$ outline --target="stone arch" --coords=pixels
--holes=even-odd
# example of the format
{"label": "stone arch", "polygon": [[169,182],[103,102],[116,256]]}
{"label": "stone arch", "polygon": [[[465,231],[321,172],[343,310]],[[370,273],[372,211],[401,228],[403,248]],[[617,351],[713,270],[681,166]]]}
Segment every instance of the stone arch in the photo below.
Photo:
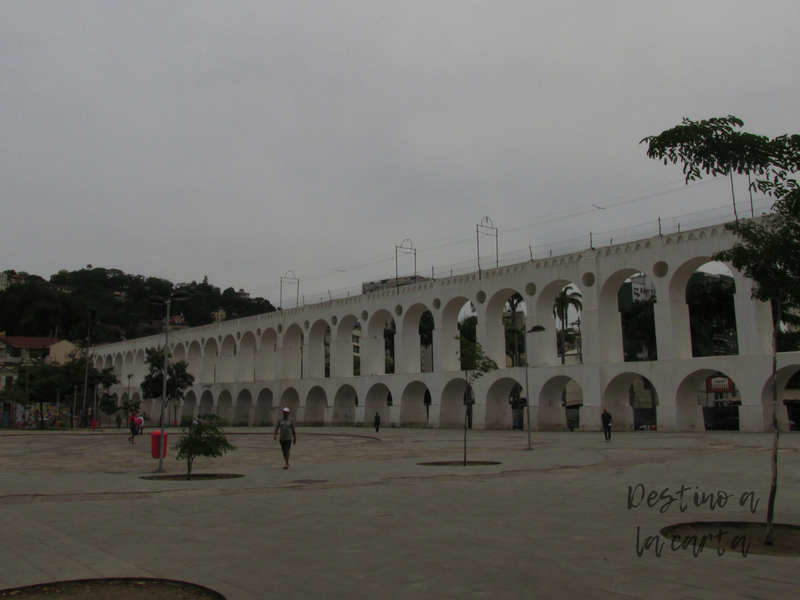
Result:
{"label": "stone arch", "polygon": [[291,417],[293,419],[297,422],[301,422],[299,413],[300,403],[300,397],[296,388],[292,387],[288,387],[282,394],[280,404],[276,411],[279,416],[282,412],[283,408],[289,408]]}
{"label": "stone arch", "polygon": [[254,425],[259,426],[271,426],[275,424],[274,414],[275,410],[273,404],[273,393],[271,389],[267,388],[263,388],[259,393],[256,403],[256,413]]}
{"label": "stone arch", "polygon": [[524,383],[510,377],[502,377],[494,381],[487,392],[485,409],[486,409],[484,422],[486,429],[499,429],[501,430],[512,429],[513,425],[513,418],[512,407],[510,401],[511,392],[518,386],[523,387]]}
{"label": "stone arch", "polygon": [[355,424],[356,412],[356,408],[358,403],[356,390],[351,385],[347,384],[340,387],[335,395],[334,402],[332,424],[335,426],[348,426]]}
{"label": "stone arch", "polygon": [[229,424],[233,423],[234,416],[232,395],[228,389],[223,389],[218,396],[216,409],[217,415],[225,420]]}
{"label": "stone arch", "polygon": [[391,396],[389,388],[383,383],[377,383],[370,387],[365,398],[365,423],[372,423],[376,412],[380,415],[382,423],[388,426],[390,421],[389,409]]}
{"label": "stone arch", "polygon": [[690,312],[687,302],[687,292],[690,280],[700,267],[710,262],[714,262],[710,256],[696,256],[687,260],[677,267],[669,278],[667,289],[670,329],[675,354],[677,358],[691,358],[694,356]]}
{"label": "stone arch", "polygon": [[278,339],[276,330],[273,328],[267,328],[261,336],[259,345],[256,356],[254,360],[255,365],[256,381],[274,380],[276,377],[276,360]]}
{"label": "stone arch", "polygon": [[[535,312],[535,324],[539,324],[545,327],[545,332],[538,334],[542,340],[537,342],[531,354],[536,356],[536,361],[531,364],[538,365],[553,365],[567,362],[566,357],[567,351],[563,360],[559,353],[559,330],[561,325],[553,315],[556,298],[566,286],[571,286],[574,291],[582,294],[581,287],[574,281],[567,279],[556,279],[547,284],[541,291],[536,303]],[[567,327],[569,327],[570,318],[568,310]],[[553,342],[545,342],[546,338],[550,338]],[[578,354],[574,353],[576,363]],[[555,353],[551,349],[555,347]]]}
{"label": "stone arch", "polygon": [[283,338],[282,355],[283,360],[282,371],[282,379],[301,379],[303,376],[303,352],[304,338],[300,324],[294,323],[287,328]]}
{"label": "stone arch", "polygon": [[194,391],[189,390],[185,395],[182,408],[181,415],[190,418],[194,418],[195,414],[195,410],[197,407],[197,397]]}
{"label": "stone arch", "polygon": [[122,353],[117,353],[114,359],[114,366],[113,364],[114,371],[120,381],[122,381],[123,377],[123,358]]}
{"label": "stone arch", "polygon": [[233,335],[227,334],[223,339],[218,352],[217,363],[217,371],[215,381],[225,383],[231,383],[235,381],[237,354],[236,342]]}
{"label": "stone arch", "polygon": [[[776,413],[776,417],[780,431],[785,432],[797,429],[800,425],[800,398],[800,389],[794,394],[795,398],[788,400],[785,397],[788,382],[800,371],[800,363],[783,367],[776,370],[776,383],[778,403]],[[764,431],[769,431],[772,426],[772,415],[773,393],[772,380],[771,376],[765,380],[761,391],[762,423],[756,425],[762,425]],[[794,427],[789,425],[794,422]]]}
{"label": "stone arch", "polygon": [[134,353],[130,350],[124,353],[123,364],[122,369],[118,375],[121,383],[127,383],[128,375],[134,376],[135,369],[136,365],[134,363]]}
{"label": "stone arch", "polygon": [[716,263],[715,271],[727,271],[714,273],[706,272],[699,269],[690,276],[685,293],[685,300],[689,311],[690,333],[693,357],[732,355],[738,355],[739,351],[738,337],[737,292],[736,278],[728,265]]}
{"label": "stone arch", "polygon": [[428,387],[422,381],[412,381],[406,386],[401,395],[400,412],[400,421],[402,426],[419,427],[427,426],[429,422],[429,409],[430,405],[425,404],[426,393],[429,393]]}
{"label": "stone arch", "polygon": [[257,341],[255,335],[250,331],[246,331],[243,335],[239,343],[239,349],[236,363],[237,381],[246,382],[251,382],[255,380],[256,372],[255,358],[257,345]]}
{"label": "stone arch", "polygon": [[326,377],[326,370],[329,375],[329,369],[326,369],[326,362],[330,354],[331,330],[327,321],[323,319],[318,319],[311,326],[308,333],[308,342],[307,346],[308,360],[308,365],[304,377],[308,378],[321,379]]}
{"label": "stone arch", "polygon": [[213,338],[209,338],[205,343],[203,350],[203,359],[202,364],[203,366],[199,380],[200,383],[216,383],[217,371],[218,346],[216,340]]}
{"label": "stone arch", "polygon": [[196,340],[189,343],[186,360],[188,365],[186,369],[196,377],[196,383],[200,383],[203,375],[203,369],[202,348],[199,342]]}
{"label": "stone arch", "polygon": [[314,386],[307,394],[303,422],[307,426],[323,426],[325,423],[325,415],[327,407],[327,395],[324,389],[320,386]]}
{"label": "stone arch", "polygon": [[396,348],[395,373],[419,373],[422,369],[421,352],[420,323],[423,315],[427,312],[431,312],[429,307],[422,303],[415,303],[404,310],[399,326],[401,334]]}
{"label": "stone arch", "polygon": [[[360,361],[361,337],[360,323],[354,314],[348,314],[341,318],[336,326],[335,340],[331,344],[330,368],[332,377],[352,377],[354,373],[354,363],[357,357]],[[357,344],[354,338],[358,338],[359,342]]]}
{"label": "stone arch", "polygon": [[134,373],[133,380],[137,386],[142,381],[147,373],[147,367],[145,363],[145,354],[144,349],[139,348],[135,353],[134,358]]}
{"label": "stone arch", "polygon": [[458,295],[448,300],[442,309],[440,321],[440,325],[435,333],[434,340],[439,340],[438,349],[435,341],[434,346],[434,353],[437,357],[437,363],[441,366],[436,370],[447,371],[460,371],[459,348],[459,342],[455,339],[459,334],[458,319],[463,307],[471,301],[466,296]]}
{"label": "stone arch", "polygon": [[[626,362],[639,360],[639,356],[629,356],[625,354],[625,321],[636,307],[635,303],[646,297],[655,297],[654,286],[651,279],[645,275],[643,270],[629,267],[620,269],[607,278],[600,291],[598,299],[598,322],[600,326],[600,339],[604,341],[600,346],[602,360],[609,362]],[[643,323],[648,329],[646,333],[655,339],[655,318]],[[647,348],[648,356],[657,357],[657,348]],[[644,289],[653,290],[644,293]]]}
{"label": "stone arch", "polygon": [[231,422],[231,426],[247,427],[251,421],[251,414],[253,411],[253,402],[251,392],[247,389],[242,389],[237,396],[233,418]]}
{"label": "stone arch", "polygon": [[172,345],[170,362],[178,362],[186,359],[186,345],[181,342]]}
{"label": "stone arch", "polygon": [[214,412],[214,401],[212,393],[210,390],[204,390],[200,398],[200,401],[198,414],[200,415],[209,414]]}
{"label": "stone arch", "polygon": [[[508,365],[506,346],[506,329],[507,321],[505,313],[506,306],[511,302],[514,295],[518,294],[522,299],[518,309],[514,311],[515,319],[522,322],[508,323],[511,327],[525,331],[525,315],[526,309],[524,297],[521,291],[508,287],[496,291],[486,304],[485,313],[485,333],[486,337],[484,350],[487,356],[491,358],[502,368],[509,366],[521,366],[513,363],[517,361],[512,355],[512,364]],[[522,344],[524,355],[525,334],[518,335],[518,339]]]}
{"label": "stone arch", "polygon": [[[657,420],[656,409],[658,402],[657,391],[650,380],[635,372],[625,372],[617,375],[607,385],[602,398],[602,407],[607,409],[612,415],[612,429],[618,431],[633,431],[638,421],[642,424]],[[637,408],[638,404],[643,412],[637,420]],[[649,394],[649,407],[645,407],[647,394]]]}
{"label": "stone arch", "polygon": [[582,405],[582,389],[576,381],[567,375],[557,375],[546,381],[539,394],[538,413],[538,429],[548,431],[562,431],[567,430],[567,407],[565,401],[568,395],[567,390],[568,386],[576,389],[575,394],[580,393],[580,405]]}
{"label": "stone arch", "polygon": [[[703,368],[690,373],[679,384],[676,395],[676,427],[678,431],[703,431],[709,429],[731,428],[735,420],[735,429],[739,429],[739,412],[738,407],[741,403],[741,396],[737,400],[738,388],[733,380],[724,373],[712,368]],[[714,378],[729,380],[733,389],[721,391],[714,390]],[[720,411],[718,403],[724,402],[721,396],[730,395],[732,406],[724,407],[730,410]],[[708,390],[710,379],[712,388]],[[716,396],[720,396],[719,400],[715,400]]]}
{"label": "stone arch", "polygon": [[443,390],[440,402],[439,421],[440,428],[458,428],[464,426],[465,413],[464,396],[467,386],[464,377],[458,377],[450,380],[445,386]]}
{"label": "stone arch", "polygon": [[385,332],[390,321],[394,325],[394,319],[391,313],[385,309],[379,309],[370,316],[366,328],[362,325],[361,375],[386,375],[386,351]]}

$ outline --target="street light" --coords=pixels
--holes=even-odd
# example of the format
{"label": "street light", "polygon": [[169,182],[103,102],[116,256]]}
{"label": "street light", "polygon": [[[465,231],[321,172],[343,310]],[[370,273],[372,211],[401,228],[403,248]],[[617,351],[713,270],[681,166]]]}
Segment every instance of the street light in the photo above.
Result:
{"label": "street light", "polygon": [[[528,360],[529,350],[526,344],[526,352],[525,356],[526,360],[525,367],[526,395],[526,405],[527,427],[528,445],[527,450],[532,450],[531,441],[531,431],[530,408],[530,400],[528,378],[528,371],[529,365]],[[541,325],[535,325],[526,332],[529,333],[536,333],[545,331],[545,327]]]}
{"label": "street light", "polygon": [[169,358],[169,346],[168,346],[170,322],[170,309],[172,300],[177,302],[187,300],[190,296],[186,291],[176,291],[167,300],[160,296],[154,296],[148,299],[151,304],[166,305],[166,323],[165,332],[162,400],[160,410],[160,427],[159,450],[159,463],[157,471],[159,474],[165,472],[163,467],[164,449],[164,416],[165,406],[167,399],[167,381]]}

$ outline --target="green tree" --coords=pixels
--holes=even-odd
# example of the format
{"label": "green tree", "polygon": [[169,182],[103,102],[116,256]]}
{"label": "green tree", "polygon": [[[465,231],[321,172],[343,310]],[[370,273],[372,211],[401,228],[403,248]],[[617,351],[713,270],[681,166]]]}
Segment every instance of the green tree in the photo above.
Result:
{"label": "green tree", "polygon": [[518,322],[519,308],[524,301],[523,297],[518,293],[514,293],[509,299],[506,304],[506,309],[509,314],[503,318],[505,333],[505,338],[506,354],[511,357],[513,367],[521,366],[520,355],[520,339],[522,347],[524,353],[525,351],[524,320],[521,328]]}
{"label": "green tree", "polygon": [[754,282],[751,295],[755,299],[771,303],[773,310],[773,328],[772,337],[773,437],[771,467],[771,482],[764,544],[772,546],[775,499],[777,493],[779,429],[777,419],[778,403],[776,373],[777,342],[784,302],[800,303],[800,187],[792,175],[800,170],[800,134],[784,135],[773,138],[740,131],[744,122],[733,116],[695,122],[685,118],[681,124],[658,135],[645,138],[642,142],[648,144],[648,156],[668,164],[682,163],[686,182],[702,178],[702,172],[713,176],[739,174],[756,175],[750,186],[775,199],[771,213],[757,220],[739,220],[726,224],[726,228],[740,239],[731,249],[715,254],[713,259],[729,262]]}
{"label": "green tree", "polygon": [[[140,386],[143,397],[149,399],[161,399],[163,394],[164,372],[164,353],[163,348],[156,348],[152,347],[145,350],[145,363],[148,367],[148,373],[143,379]],[[185,390],[192,386],[195,380],[194,376],[188,372],[188,363],[183,360],[175,362],[170,362],[168,366],[167,381],[167,396],[164,406],[164,412],[171,399],[178,403],[183,398]]]}
{"label": "green tree", "polygon": [[657,299],[653,296],[645,301],[633,301],[628,308],[620,311],[624,344],[624,355],[625,361],[652,360],[657,360],[657,352],[654,307]]}
{"label": "green tree", "polygon": [[469,354],[470,349],[466,347],[468,343],[473,344],[477,344],[477,316],[472,315],[465,318],[458,323],[459,334],[456,338],[460,341],[459,354],[461,358],[461,370],[465,370],[463,357]]}
{"label": "green tree", "polygon": [[27,372],[27,386],[29,399],[39,405],[39,428],[44,430],[44,403],[55,403],[60,392],[67,388],[67,381],[64,373],[60,365],[38,361],[26,368]]}
{"label": "green tree", "polygon": [[686,290],[686,300],[689,310],[693,357],[701,357],[719,355],[738,355],[738,347],[734,296],[735,288],[733,279],[729,277],[715,276],[704,273],[695,273],[690,280]]}
{"label": "green tree", "polygon": [[394,367],[395,347],[394,343],[396,334],[396,325],[394,319],[390,319],[385,325],[383,331],[385,359],[385,373],[390,374],[394,373]]}
{"label": "green tree", "polygon": [[477,379],[490,372],[498,369],[496,362],[486,355],[480,343],[465,338],[460,335],[455,337],[460,343],[460,357],[461,367],[465,375],[465,385],[464,400],[466,408],[465,413],[464,440],[464,464],[466,467],[467,457],[467,428],[472,406],[475,402],[474,393],[472,385]]}
{"label": "green tree", "polygon": [[9,428],[16,429],[16,423],[17,407],[20,406],[27,408],[30,404],[29,397],[23,386],[15,385],[10,389],[4,388],[0,394],[0,401],[12,405],[9,423]]}
{"label": "green tree", "polygon": [[186,460],[187,468],[187,480],[191,479],[191,472],[195,458],[199,456],[213,458],[219,457],[229,451],[237,449],[228,442],[222,428],[228,423],[222,418],[213,414],[205,414],[194,420],[186,415],[182,416],[181,423],[181,429],[182,435],[174,448],[177,452],[176,460]]}
{"label": "green tree", "polygon": [[554,303],[553,312],[554,316],[558,319],[561,325],[560,330],[561,343],[560,346],[561,364],[565,364],[567,325],[569,308],[573,307],[578,311],[582,310],[582,295],[569,284],[557,295]]}

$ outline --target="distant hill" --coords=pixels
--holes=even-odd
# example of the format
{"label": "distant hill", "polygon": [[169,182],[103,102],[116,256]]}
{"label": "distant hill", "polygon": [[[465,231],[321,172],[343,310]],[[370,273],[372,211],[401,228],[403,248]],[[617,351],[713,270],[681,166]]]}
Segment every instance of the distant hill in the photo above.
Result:
{"label": "distant hill", "polygon": [[262,298],[250,298],[249,294],[229,288],[223,291],[209,283],[206,277],[202,283],[174,284],[167,280],[139,275],[129,275],[117,269],[92,268],[90,264],[87,268],[71,272],[63,270],[46,280],[40,276],[6,271],[9,280],[15,282],[0,292],[0,331],[10,336],[51,336],[78,342],[86,338],[91,311],[96,309],[96,319],[91,344],[118,341],[161,333],[165,310],[164,306],[149,304],[148,299],[154,296],[168,297],[173,291],[184,290],[190,294],[189,300],[172,304],[171,315],[183,315],[186,325],[193,327],[214,322],[214,313],[221,309],[225,312],[225,320],[270,312],[277,309],[267,300]]}

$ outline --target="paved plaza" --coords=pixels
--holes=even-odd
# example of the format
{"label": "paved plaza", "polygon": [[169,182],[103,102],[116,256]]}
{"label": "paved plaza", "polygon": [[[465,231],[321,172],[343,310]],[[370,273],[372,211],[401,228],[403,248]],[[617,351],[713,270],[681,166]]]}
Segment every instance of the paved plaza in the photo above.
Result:
{"label": "paved plaza", "polygon": [[[683,434],[644,432],[617,434],[606,444],[601,433],[533,433],[533,452],[528,452],[526,433],[506,431],[469,431],[467,459],[502,463],[484,466],[420,466],[421,462],[458,460],[463,453],[463,430],[368,428],[299,428],[290,470],[283,470],[280,450],[268,429],[229,429],[229,440],[240,449],[217,460],[196,459],[196,473],[240,473],[244,478],[204,481],[153,481],[139,478],[154,472],[157,462],[150,457],[149,432],[134,446],[126,441],[127,432],[0,432],[0,588],[67,579],[103,577],[159,577],[189,581],[215,589],[231,600],[270,598],[424,598],[497,599],[513,598],[670,599],[799,598],[800,560],[706,549],[695,557],[691,548],[672,550],[668,542],[656,556],[657,543],[644,544],[665,525],[698,520],[764,520],[769,484],[771,435],[730,432]],[[776,522],[800,524],[800,434],[782,435]],[[727,493],[731,497],[714,508],[694,506],[693,492]],[[171,449],[165,463],[170,474],[183,470]],[[685,499],[667,503],[683,485]],[[644,496],[657,491],[649,507]],[[634,492],[629,510],[629,485]]]}

